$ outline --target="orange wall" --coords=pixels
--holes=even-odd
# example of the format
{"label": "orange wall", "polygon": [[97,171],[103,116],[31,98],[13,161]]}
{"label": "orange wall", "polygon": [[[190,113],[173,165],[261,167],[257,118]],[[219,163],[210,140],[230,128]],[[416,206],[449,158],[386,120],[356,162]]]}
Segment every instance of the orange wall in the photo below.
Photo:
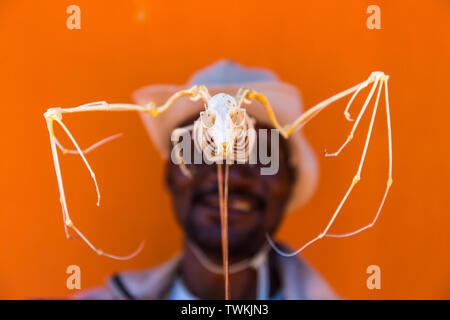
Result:
{"label": "orange wall", "polygon": [[[145,238],[146,245],[142,253],[131,261],[119,262],[98,256],[81,241],[65,240],[56,181],[43,113],[50,106],[70,107],[93,101],[128,102],[134,89],[152,83],[184,83],[192,72],[220,58],[233,58],[245,64],[271,68],[284,80],[300,87],[307,108],[367,78],[371,71],[381,70],[391,76],[390,84],[394,153],[394,184],[376,227],[352,238],[321,240],[304,251],[304,255],[329,281],[340,295],[350,298],[450,298],[449,167],[449,71],[450,3],[445,1],[285,1],[193,1],[189,4],[176,1],[10,1],[0,3],[0,73],[1,129],[0,298],[63,297],[71,293],[65,286],[67,265],[74,264],[81,266],[83,288],[101,284],[106,276],[114,271],[147,267],[163,262],[180,248],[180,234],[171,212],[169,200],[162,183],[162,163],[146,135],[137,115],[132,113],[102,113],[67,116],[64,120],[82,145],[86,146],[114,133],[122,132],[125,136],[88,155],[99,180],[103,201],[100,209],[95,206],[95,191],[86,168],[77,156],[65,156],[62,165],[70,212],[77,225],[93,242],[106,251],[127,255]],[[346,104],[342,101],[307,125],[306,132],[320,158],[321,182],[315,197],[304,209],[288,216],[279,233],[280,238],[297,247],[318,234],[330,217],[356,171],[368,123],[366,119],[349,148],[337,159],[321,158],[324,147],[331,151],[345,140],[351,125],[341,115]],[[333,228],[334,232],[346,232],[368,223],[374,215],[385,186],[387,175],[387,140],[385,114],[381,108],[361,182]],[[366,267],[372,264],[380,265],[382,273],[382,290],[372,292],[366,288]],[[81,7],[82,30],[66,29],[66,7],[74,3]],[[366,9],[371,3],[381,6],[382,30],[368,30]],[[140,10],[146,13],[145,20],[138,19]]]}

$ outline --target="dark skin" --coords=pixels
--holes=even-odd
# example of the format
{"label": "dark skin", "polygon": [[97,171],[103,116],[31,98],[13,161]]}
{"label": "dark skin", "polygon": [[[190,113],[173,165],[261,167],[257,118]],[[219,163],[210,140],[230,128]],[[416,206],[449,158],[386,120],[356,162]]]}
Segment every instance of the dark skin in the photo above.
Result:
{"label": "dark skin", "polygon": [[[195,244],[217,265],[222,265],[221,227],[218,194],[217,165],[199,164],[189,165],[188,169],[193,173],[192,180],[185,176],[177,165],[169,161],[166,166],[166,184],[172,196],[172,201],[177,219],[184,232],[185,241],[180,273],[183,281],[190,293],[202,299],[224,299],[224,277],[210,272],[200,263],[186,242],[189,241]],[[229,167],[228,231],[229,243],[229,260],[231,264],[253,257],[266,242],[265,234],[273,234],[279,226],[285,212],[285,208],[290,197],[293,184],[296,178],[294,169],[289,163],[289,150],[287,142],[280,136],[279,169],[275,175],[261,175],[260,170],[263,165],[259,164],[234,164]],[[256,299],[256,271],[251,268],[230,275],[229,279],[230,295],[232,299]],[[276,293],[280,286],[280,278],[275,267],[274,254],[272,250],[269,255],[270,291],[271,295]],[[263,128],[268,129],[272,127],[256,122],[255,129]],[[191,119],[181,126],[192,123],[195,119]],[[270,138],[268,148],[270,155]]]}

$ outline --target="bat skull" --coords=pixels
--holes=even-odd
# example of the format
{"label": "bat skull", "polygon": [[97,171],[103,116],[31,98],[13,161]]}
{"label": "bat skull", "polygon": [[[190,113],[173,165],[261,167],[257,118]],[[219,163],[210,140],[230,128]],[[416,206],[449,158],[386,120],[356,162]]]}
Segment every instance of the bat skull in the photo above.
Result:
{"label": "bat skull", "polygon": [[205,135],[209,142],[213,144],[215,149],[214,152],[216,157],[227,158],[232,152],[239,129],[245,124],[246,114],[244,109],[240,107],[233,96],[223,93],[219,93],[212,97],[205,106],[205,111],[200,112],[200,121],[204,130]]}

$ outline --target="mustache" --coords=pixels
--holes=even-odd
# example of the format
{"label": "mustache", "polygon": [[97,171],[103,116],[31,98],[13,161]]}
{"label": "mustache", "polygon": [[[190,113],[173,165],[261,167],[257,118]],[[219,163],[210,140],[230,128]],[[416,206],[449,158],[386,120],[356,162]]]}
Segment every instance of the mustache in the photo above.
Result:
{"label": "mustache", "polygon": [[[252,191],[248,190],[248,187],[243,187],[229,186],[228,190],[228,194],[229,198],[236,196],[248,198],[253,200],[257,203],[260,208],[264,208],[266,204],[266,198],[261,195]],[[207,188],[200,189],[193,192],[192,199],[194,202],[200,200],[204,197],[210,196],[214,196],[219,194],[218,186],[216,184],[215,186],[211,186]]]}

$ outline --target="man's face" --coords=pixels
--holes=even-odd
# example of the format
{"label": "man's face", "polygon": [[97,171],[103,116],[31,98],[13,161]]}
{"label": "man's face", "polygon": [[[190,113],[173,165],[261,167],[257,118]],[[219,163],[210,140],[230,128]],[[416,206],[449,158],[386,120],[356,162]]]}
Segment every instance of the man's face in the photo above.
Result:
{"label": "man's face", "polygon": [[[231,261],[247,258],[255,254],[266,241],[265,233],[272,234],[277,228],[284,213],[291,189],[295,179],[295,171],[289,164],[289,149],[286,141],[280,137],[279,142],[279,171],[274,175],[262,175],[260,170],[264,165],[259,164],[232,164],[229,168],[228,222],[229,250]],[[188,239],[193,242],[212,258],[221,261],[221,228],[218,189],[217,164],[199,164],[191,165],[187,168],[192,171],[192,179],[185,176],[177,165],[169,161],[166,168],[166,180],[169,189],[177,218]],[[269,129],[270,127],[256,123],[255,129]],[[271,142],[268,138],[267,152],[271,151]],[[257,148],[261,147],[257,141]]]}

